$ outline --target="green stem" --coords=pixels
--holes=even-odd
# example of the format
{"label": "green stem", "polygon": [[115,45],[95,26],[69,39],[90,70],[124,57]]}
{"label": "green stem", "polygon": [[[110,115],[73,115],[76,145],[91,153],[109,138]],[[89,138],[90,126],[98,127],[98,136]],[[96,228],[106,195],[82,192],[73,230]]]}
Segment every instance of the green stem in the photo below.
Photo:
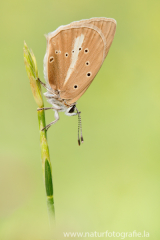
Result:
{"label": "green stem", "polygon": [[[52,171],[49,153],[49,150],[47,141],[46,130],[42,131],[40,130],[42,129],[46,126],[45,121],[45,115],[44,110],[40,110],[39,112],[38,110],[38,119],[39,125],[40,141],[41,150],[42,166],[45,185],[47,200],[47,204],[50,222],[50,223],[53,230],[52,236],[54,234],[55,236],[55,214],[54,205],[53,190],[52,175]],[[44,104],[43,105],[43,101],[40,82],[38,80],[39,78],[37,65],[35,57],[32,51],[27,47],[26,43],[24,43],[24,60],[26,69],[30,82],[31,89],[35,100],[39,108],[43,108]]]}
{"label": "green stem", "polygon": [[47,141],[46,130],[42,131],[40,130],[42,129],[46,126],[45,121],[45,117],[44,110],[41,110],[36,112],[38,112],[39,132],[40,132],[40,143],[41,149],[42,167],[45,184],[46,193],[47,199],[47,205],[49,214],[50,222],[50,223],[53,228],[53,223],[55,226],[55,216],[54,201],[53,192],[52,173],[51,163],[50,161],[49,150]]}

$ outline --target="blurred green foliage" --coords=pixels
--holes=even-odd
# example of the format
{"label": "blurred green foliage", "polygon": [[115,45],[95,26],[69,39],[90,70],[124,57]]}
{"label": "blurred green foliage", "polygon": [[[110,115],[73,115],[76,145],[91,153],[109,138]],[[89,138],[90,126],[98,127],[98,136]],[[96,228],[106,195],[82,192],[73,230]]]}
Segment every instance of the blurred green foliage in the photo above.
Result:
{"label": "blurred green foliage", "polygon": [[[159,25],[160,21],[160,1],[156,0],[135,1],[121,0],[86,0],[76,1],[70,0],[48,1],[36,0],[32,1],[16,0],[1,1],[0,13],[1,45],[0,63],[1,69],[1,77],[0,162],[0,239],[7,240],[46,240],[46,234],[48,230],[48,219],[41,165],[37,114],[36,109],[37,107],[32,95],[23,60],[23,44],[25,40],[36,56],[40,78],[43,82],[43,59],[46,48],[46,41],[44,34],[52,31],[61,25],[68,24],[73,21],[95,17],[109,17],[117,19],[117,31],[109,53],[100,71],[88,90],[78,102],[78,108],[82,113],[82,121],[84,138],[85,142],[80,148],[77,143],[77,117],[68,117],[61,113],[59,122],[48,130],[48,139],[53,170],[53,179],[55,198],[56,219],[59,239],[63,239],[63,231],[132,231],[136,230],[141,232],[146,231],[150,233],[150,239],[159,239],[160,205],[160,192],[159,188],[160,182],[160,146],[160,49],[159,45],[160,39]],[[46,113],[47,124],[54,120],[54,113],[50,111]],[[45,107],[49,105],[45,100]]]}

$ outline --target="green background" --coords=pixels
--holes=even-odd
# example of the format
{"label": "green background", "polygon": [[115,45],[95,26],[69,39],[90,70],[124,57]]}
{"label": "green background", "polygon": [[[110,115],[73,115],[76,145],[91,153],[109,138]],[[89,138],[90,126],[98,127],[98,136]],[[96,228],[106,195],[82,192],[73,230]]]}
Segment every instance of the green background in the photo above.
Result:
{"label": "green background", "polygon": [[[78,102],[77,108],[82,112],[83,133],[85,141],[80,148],[77,143],[77,117],[68,117],[60,112],[60,121],[50,128],[48,132],[48,139],[53,172],[53,178],[58,239],[63,239],[63,231],[99,232],[112,231],[119,232],[146,231],[150,233],[150,239],[160,239],[159,227],[160,219],[160,176],[159,172],[160,164],[160,27],[160,0],[137,0],[133,1],[123,0],[71,0],[45,1],[37,0],[19,1],[7,0],[0,3],[0,60],[1,85],[0,149],[0,240],[48,240],[48,219],[41,163],[37,114],[36,110],[37,106],[33,98],[24,65],[23,56],[23,46],[24,40],[33,51],[36,57],[41,80],[44,81],[43,74],[43,59],[46,48],[46,41],[44,34],[52,31],[61,25],[69,24],[70,22],[93,17],[109,17],[117,20],[117,28],[115,37],[109,53],[103,65],[91,86]],[[50,123],[54,118],[54,114],[51,110],[46,113],[46,122]],[[45,99],[45,107],[49,105]]]}

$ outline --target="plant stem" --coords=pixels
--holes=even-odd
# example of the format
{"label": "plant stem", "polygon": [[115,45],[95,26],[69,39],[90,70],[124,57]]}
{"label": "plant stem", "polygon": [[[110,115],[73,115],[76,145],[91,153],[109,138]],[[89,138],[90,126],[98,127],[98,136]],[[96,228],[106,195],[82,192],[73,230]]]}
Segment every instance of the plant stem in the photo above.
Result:
{"label": "plant stem", "polygon": [[55,216],[54,201],[53,192],[52,173],[51,163],[50,161],[49,150],[47,141],[46,130],[42,131],[40,130],[42,129],[46,126],[45,121],[45,115],[44,110],[37,111],[38,113],[38,118],[40,137],[41,155],[42,163],[42,167],[44,179],[46,192],[47,200],[47,204],[49,216],[51,226],[54,227],[53,224],[55,225]]}
{"label": "plant stem", "polygon": [[[48,147],[46,130],[40,131],[46,126],[45,121],[45,115],[44,110],[40,110],[39,112],[38,110],[38,120],[39,126],[40,140],[41,152],[42,164],[43,174],[46,192],[47,200],[47,204],[50,222],[50,224],[52,228],[54,236],[55,236],[55,214],[54,205],[53,190],[52,175],[52,171],[49,153],[49,149]],[[35,100],[39,108],[43,108],[44,105],[42,95],[40,82],[38,80],[39,78],[38,73],[38,69],[35,57],[32,51],[30,50],[29,49],[25,42],[24,44],[24,60],[26,69],[30,82],[31,89]]]}

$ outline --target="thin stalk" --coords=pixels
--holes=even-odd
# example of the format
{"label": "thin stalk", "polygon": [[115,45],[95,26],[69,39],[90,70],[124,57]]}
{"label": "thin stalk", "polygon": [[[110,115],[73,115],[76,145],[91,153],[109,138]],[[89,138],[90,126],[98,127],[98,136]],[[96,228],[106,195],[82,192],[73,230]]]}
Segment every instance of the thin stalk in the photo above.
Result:
{"label": "thin stalk", "polygon": [[[54,230],[54,236],[55,234],[55,211],[54,207],[53,188],[52,175],[52,171],[49,153],[49,149],[47,141],[47,137],[46,130],[42,131],[40,130],[42,129],[46,126],[45,121],[45,115],[44,110],[39,110],[38,112],[37,110],[38,116],[39,129],[40,137],[41,155],[42,163],[42,167],[45,186],[47,202],[48,211],[49,215],[50,223],[52,229],[52,233]],[[26,69],[30,82],[31,89],[35,100],[39,108],[43,108],[44,106],[41,90],[41,86],[38,80],[39,76],[38,75],[38,70],[36,60],[34,55],[32,51],[28,49],[28,48],[25,42],[24,45],[24,60]]]}
{"label": "thin stalk", "polygon": [[54,223],[55,225],[55,215],[54,202],[53,191],[52,174],[51,161],[50,163],[49,149],[47,141],[46,130],[42,131],[40,130],[42,129],[46,126],[45,121],[45,115],[44,110],[39,110],[41,111],[37,111],[38,115],[39,130],[40,136],[41,155],[42,163],[43,176],[44,176],[45,187],[47,200],[47,204],[50,221],[51,226],[53,226]]}

